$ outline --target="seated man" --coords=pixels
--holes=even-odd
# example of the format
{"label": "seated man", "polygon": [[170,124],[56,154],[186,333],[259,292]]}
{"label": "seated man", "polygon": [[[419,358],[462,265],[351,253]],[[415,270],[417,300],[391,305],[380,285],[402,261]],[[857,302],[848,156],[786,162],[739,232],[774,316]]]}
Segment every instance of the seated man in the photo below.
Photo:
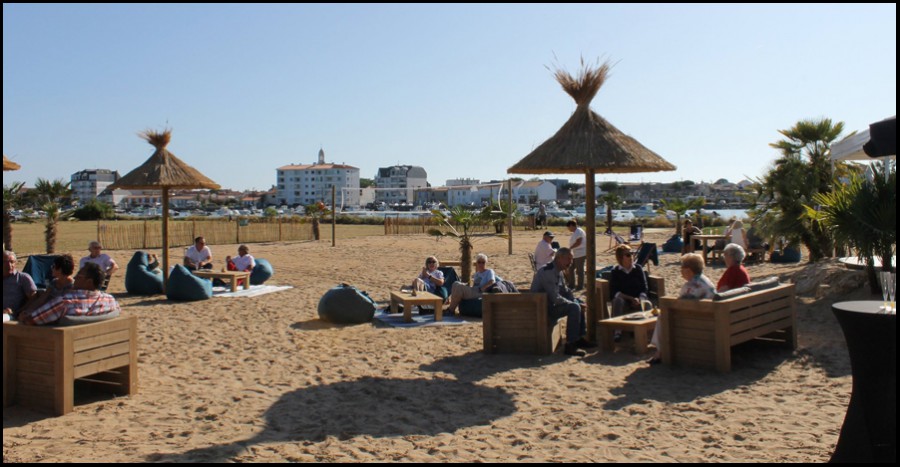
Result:
{"label": "seated man", "polygon": [[186,250],[184,261],[184,265],[189,271],[193,271],[201,269],[213,269],[211,251],[208,246],[206,246],[205,238],[201,236],[196,238],[195,239],[195,245]]}
{"label": "seated man", "polygon": [[75,275],[73,289],[63,293],[34,310],[19,316],[20,323],[37,325],[48,324],[54,324],[64,316],[91,316],[118,315],[120,308],[112,295],[97,290],[105,279],[103,271],[95,263],[88,263]]}
{"label": "seated man", "polygon": [[613,308],[612,317],[622,316],[628,310],[641,310],[641,300],[647,300],[649,292],[648,284],[642,266],[634,263],[631,248],[627,245],[621,245],[616,248],[615,254],[618,265],[611,271],[609,283]]}
{"label": "seated man", "polygon": [[546,231],[543,235],[542,240],[538,242],[534,253],[536,268],[538,271],[548,264],[553,261],[555,251],[552,246],[554,235],[551,231]]}
{"label": "seated man", "polygon": [[585,356],[585,352],[578,348],[590,348],[596,346],[584,338],[586,331],[586,305],[575,298],[567,286],[564,274],[573,261],[573,255],[568,248],[560,248],[556,253],[554,260],[541,269],[535,274],[531,287],[531,293],[547,293],[549,318],[554,322],[563,316],[567,316],[565,355]]}
{"label": "seated man", "polygon": [[94,263],[99,265],[107,278],[110,278],[118,269],[117,263],[108,255],[102,252],[102,246],[99,241],[91,241],[88,248],[89,252],[89,255],[82,258],[79,263],[79,269],[83,268],[88,263]]}
{"label": "seated man", "polygon": [[26,273],[17,271],[17,258],[14,252],[10,251],[4,250],[3,257],[4,264],[3,275],[3,305],[4,321],[7,320],[6,316],[15,316],[22,307],[37,294],[37,289],[33,279]]}
{"label": "seated man", "polygon": [[683,224],[682,235],[684,244],[682,253],[691,253],[698,249],[702,248],[700,241],[693,238],[696,235],[702,235],[702,231],[698,228],[694,226],[690,219],[686,219]]}

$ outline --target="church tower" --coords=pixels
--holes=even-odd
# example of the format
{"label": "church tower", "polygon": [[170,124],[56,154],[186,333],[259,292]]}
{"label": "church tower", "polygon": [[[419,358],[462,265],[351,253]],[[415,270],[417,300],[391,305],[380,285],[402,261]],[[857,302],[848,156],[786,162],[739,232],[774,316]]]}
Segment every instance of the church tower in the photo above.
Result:
{"label": "church tower", "polygon": [[325,154],[323,149],[321,147],[320,150],[318,154],[318,164],[323,165],[321,164],[325,164]]}

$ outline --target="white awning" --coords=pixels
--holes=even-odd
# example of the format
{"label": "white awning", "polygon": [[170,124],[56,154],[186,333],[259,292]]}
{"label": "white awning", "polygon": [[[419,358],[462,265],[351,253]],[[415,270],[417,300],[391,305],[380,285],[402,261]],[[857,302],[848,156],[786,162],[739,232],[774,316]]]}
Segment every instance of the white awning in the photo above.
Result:
{"label": "white awning", "polygon": [[856,133],[832,145],[830,149],[831,160],[862,160],[869,161],[873,160],[863,151],[863,145],[870,141],[870,131],[867,129]]}

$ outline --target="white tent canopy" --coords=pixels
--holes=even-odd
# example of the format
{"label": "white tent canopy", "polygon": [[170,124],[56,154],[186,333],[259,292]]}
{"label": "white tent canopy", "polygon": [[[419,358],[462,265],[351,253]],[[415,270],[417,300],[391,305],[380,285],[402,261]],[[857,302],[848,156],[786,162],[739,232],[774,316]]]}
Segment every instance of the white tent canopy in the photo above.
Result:
{"label": "white tent canopy", "polygon": [[849,136],[838,142],[833,144],[830,149],[831,160],[858,160],[871,161],[872,159],[864,152],[863,147],[870,139],[870,129],[866,129]]}

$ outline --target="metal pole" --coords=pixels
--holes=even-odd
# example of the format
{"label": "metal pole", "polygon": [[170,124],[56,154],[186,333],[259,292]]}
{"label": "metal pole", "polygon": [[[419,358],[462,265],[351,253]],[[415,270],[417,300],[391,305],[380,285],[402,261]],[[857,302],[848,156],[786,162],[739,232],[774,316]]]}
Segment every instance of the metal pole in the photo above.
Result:
{"label": "metal pole", "polygon": [[512,192],[512,182],[511,178],[508,182],[508,193],[507,197],[509,213],[508,214],[508,254],[511,255],[513,254],[513,215]]}
{"label": "metal pole", "polygon": [[336,197],[336,189],[334,185],[332,185],[332,195],[331,199],[332,203],[331,202],[332,208],[332,247],[336,247],[336,203],[335,205]]}

